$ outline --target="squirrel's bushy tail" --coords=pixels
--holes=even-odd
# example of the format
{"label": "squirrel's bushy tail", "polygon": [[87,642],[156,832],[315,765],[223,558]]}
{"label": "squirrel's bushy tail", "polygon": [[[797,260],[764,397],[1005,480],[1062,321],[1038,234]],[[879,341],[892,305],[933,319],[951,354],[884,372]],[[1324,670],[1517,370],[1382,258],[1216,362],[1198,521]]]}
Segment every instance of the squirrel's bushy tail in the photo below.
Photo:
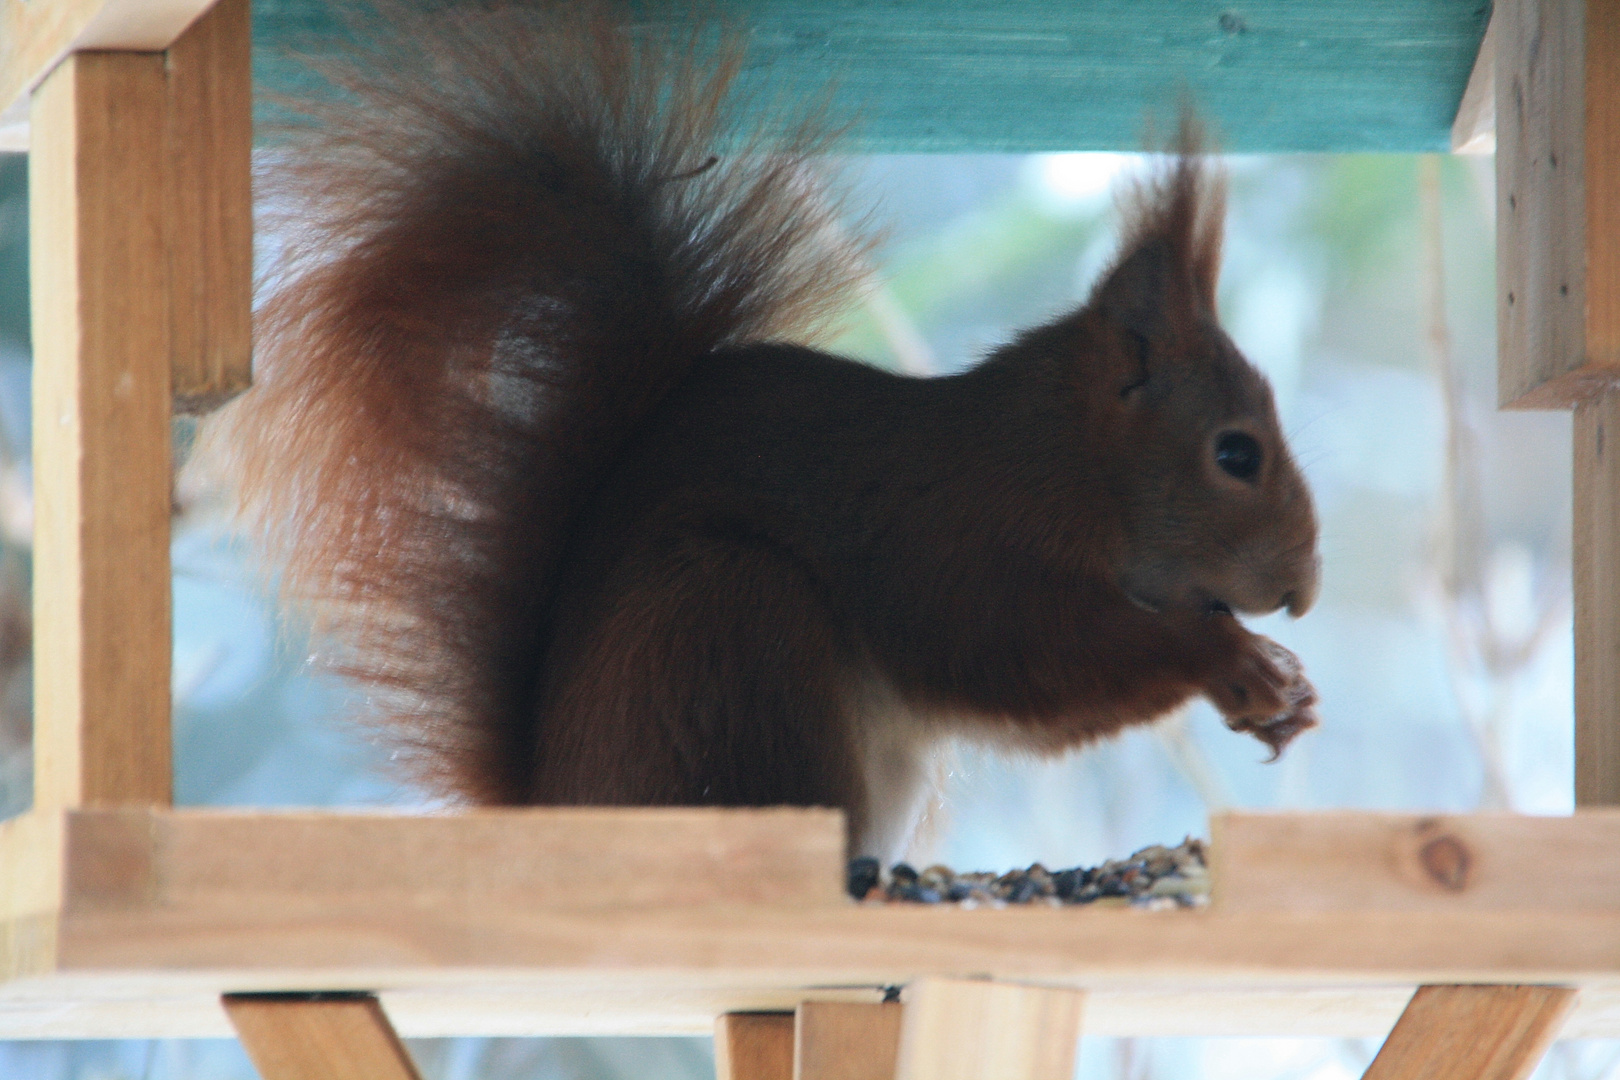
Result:
{"label": "squirrel's bushy tail", "polygon": [[858,256],[839,235],[806,160],[824,144],[813,121],[775,129],[770,140],[739,128],[731,102],[740,49],[694,32],[678,41],[627,26],[604,12],[557,4],[544,9],[438,11],[428,19],[393,10],[366,31],[362,53],[322,69],[342,91],[338,102],[298,107],[308,117],[260,168],[261,220],[276,251],[262,279],[256,323],[256,385],[205,433],[206,471],[222,470],[293,606],[307,612],[336,667],[373,688],[376,703],[431,782],[474,801],[520,801],[532,750],[528,742],[558,558],[579,507],[630,432],[703,353],[730,342],[805,337],[859,282]]}

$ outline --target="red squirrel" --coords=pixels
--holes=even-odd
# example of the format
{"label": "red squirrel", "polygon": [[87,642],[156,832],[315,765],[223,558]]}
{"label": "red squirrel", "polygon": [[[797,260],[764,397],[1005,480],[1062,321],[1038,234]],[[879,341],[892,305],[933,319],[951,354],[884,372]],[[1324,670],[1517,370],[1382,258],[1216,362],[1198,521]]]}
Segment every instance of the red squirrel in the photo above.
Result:
{"label": "red squirrel", "polygon": [[310,612],[336,666],[364,681],[427,777],[456,798],[483,804],[826,805],[846,810],[852,854],[899,854],[929,793],[925,760],[947,738],[1054,753],[1154,720],[1199,694],[1276,752],[1315,721],[1315,694],[1291,653],[1243,628],[1235,614],[1308,610],[1318,591],[1317,527],[1309,491],[1282,438],[1269,385],[1221,330],[1215,309],[1223,207],[1221,182],[1188,144],[1135,193],[1117,257],[1081,306],[1018,336],[964,373],[924,379],[891,374],[805,345],[862,287],[864,271],[812,166],[825,144],[814,123],[741,125],[734,90],[741,49],[646,31],[563,7],[439,12],[420,24],[396,13],[335,77],[344,91],[281,141],[262,177],[279,247],[260,289],[256,383],[208,435],[292,602]]}

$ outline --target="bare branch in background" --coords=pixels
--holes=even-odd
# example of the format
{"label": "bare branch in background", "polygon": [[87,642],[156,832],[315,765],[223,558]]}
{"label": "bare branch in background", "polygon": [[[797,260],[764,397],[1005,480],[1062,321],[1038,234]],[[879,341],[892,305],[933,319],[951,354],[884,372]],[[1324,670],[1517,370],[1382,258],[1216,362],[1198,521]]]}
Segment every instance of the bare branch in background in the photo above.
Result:
{"label": "bare branch in background", "polygon": [[[1418,165],[1426,351],[1440,383],[1446,431],[1444,497],[1436,547],[1438,577],[1450,652],[1448,674],[1458,709],[1476,745],[1485,776],[1479,804],[1485,808],[1512,808],[1514,800],[1504,755],[1504,742],[1514,719],[1514,684],[1543,650],[1565,614],[1560,598],[1537,597],[1535,614],[1527,630],[1504,625],[1497,604],[1492,603],[1492,586],[1503,572],[1502,560],[1491,557],[1484,506],[1481,446],[1453,348],[1445,309],[1445,267],[1440,156],[1424,155]],[[1470,695],[1466,683],[1477,679],[1482,691]]]}
{"label": "bare branch in background", "polygon": [[865,292],[864,301],[881,332],[898,359],[900,370],[909,375],[926,376],[937,374],[938,366],[929,344],[888,286],[874,275],[872,285]]}

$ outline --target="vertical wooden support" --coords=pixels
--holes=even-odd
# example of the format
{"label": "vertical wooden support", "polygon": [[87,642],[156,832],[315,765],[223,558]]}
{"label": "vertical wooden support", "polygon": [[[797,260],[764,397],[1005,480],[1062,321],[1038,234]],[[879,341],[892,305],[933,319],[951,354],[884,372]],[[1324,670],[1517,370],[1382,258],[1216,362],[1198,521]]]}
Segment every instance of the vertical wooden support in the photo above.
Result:
{"label": "vertical wooden support", "polygon": [[170,326],[164,234],[167,109],[162,53],[82,53],[68,57],[33,94],[30,209],[34,363],[34,482],[36,501],[35,576],[35,809],[127,803],[167,804],[171,793],[169,710],[170,656]]}
{"label": "vertical wooden support", "polygon": [[171,504],[171,409],[176,393],[187,406],[212,405],[245,387],[249,370],[252,260],[250,36],[247,0],[222,0],[161,52],[84,52],[69,55],[36,89],[31,105],[30,210],[34,361],[35,568],[35,807],[135,804],[167,804],[171,797],[169,520]]}
{"label": "vertical wooden support", "polygon": [[170,348],[175,408],[183,412],[205,412],[247,388],[251,367],[252,218],[251,171],[252,111],[250,12],[248,0],[217,0],[166,52],[167,106],[167,243],[170,289]]}
{"label": "vertical wooden support", "polygon": [[1578,405],[1574,420],[1574,518],[1573,539],[1576,743],[1575,748],[1575,793],[1577,806],[1620,805],[1620,392],[1611,392]]}
{"label": "vertical wooden support", "polygon": [[895,1080],[901,1033],[903,1007],[898,1003],[873,1004],[820,1002],[807,1002],[800,1005],[796,1014],[793,1073],[794,1080]]}
{"label": "vertical wooden support", "polygon": [[788,1013],[730,1013],[716,1018],[715,1051],[717,1080],[792,1080],[794,1068],[794,1045],[795,1017]]}
{"label": "vertical wooden support", "polygon": [[1620,0],[1501,0],[1496,7],[1496,57],[1499,397],[1505,407],[1568,407],[1620,381],[1620,227],[1620,48]]}
{"label": "vertical wooden support", "polygon": [[1021,986],[983,981],[924,979],[906,989],[896,1080],[1072,1080],[1084,995],[1078,991]]}
{"label": "vertical wooden support", "polygon": [[239,1038],[263,1080],[421,1080],[415,1066],[374,996],[368,995],[225,995],[222,1002]]}
{"label": "vertical wooden support", "polygon": [[1499,0],[1492,18],[1496,32],[1499,397],[1506,407],[1573,407],[1575,411],[1574,579],[1576,656],[1576,802],[1580,806],[1620,805],[1620,615],[1620,501],[1614,447],[1607,445],[1616,432],[1614,390],[1620,386],[1620,107],[1620,0]]}
{"label": "vertical wooden support", "polygon": [[1460,986],[1422,986],[1414,995],[1366,1073],[1363,1080],[1525,1080],[1557,1034],[1575,1001],[1575,990],[1544,986]]}

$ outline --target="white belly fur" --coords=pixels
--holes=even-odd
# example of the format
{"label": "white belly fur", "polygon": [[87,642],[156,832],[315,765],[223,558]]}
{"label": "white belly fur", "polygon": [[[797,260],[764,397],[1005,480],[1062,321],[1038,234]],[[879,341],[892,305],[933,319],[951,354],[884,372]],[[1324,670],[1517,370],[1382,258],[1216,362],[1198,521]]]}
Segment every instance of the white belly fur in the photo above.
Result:
{"label": "white belly fur", "polygon": [[857,739],[866,798],[864,817],[852,822],[851,854],[875,857],[885,866],[912,857],[940,810],[941,789],[954,753],[954,727],[949,718],[929,715],[913,710],[884,680],[870,676],[852,698],[852,720]]}

